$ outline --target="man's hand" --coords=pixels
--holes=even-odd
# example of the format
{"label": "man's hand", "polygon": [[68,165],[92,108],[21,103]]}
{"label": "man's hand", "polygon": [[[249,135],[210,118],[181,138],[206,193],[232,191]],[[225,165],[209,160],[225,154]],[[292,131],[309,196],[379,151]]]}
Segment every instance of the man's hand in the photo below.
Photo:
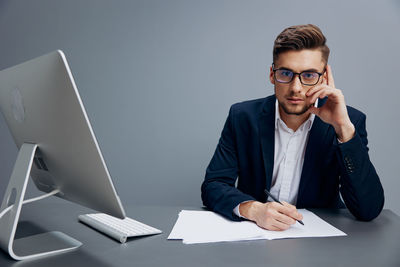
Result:
{"label": "man's hand", "polygon": [[[311,113],[313,113],[319,117],[325,122],[333,126],[338,137],[341,142],[347,142],[354,136],[355,132],[355,127],[351,122],[347,112],[345,101],[341,90],[335,88],[332,72],[330,65],[327,65],[327,81],[324,83],[310,88],[306,94],[308,101],[311,106],[309,109]],[[321,98],[328,97],[326,103],[321,107],[317,108],[312,105],[318,98],[323,99]]]}
{"label": "man's hand", "polygon": [[246,218],[250,220],[255,222],[258,226],[268,230],[281,231],[288,229],[292,225],[296,223],[296,220],[302,220],[303,216],[297,211],[296,207],[286,202],[282,202],[282,205],[276,202],[271,202],[263,203],[256,201],[251,201],[240,204],[239,209],[240,214]]}

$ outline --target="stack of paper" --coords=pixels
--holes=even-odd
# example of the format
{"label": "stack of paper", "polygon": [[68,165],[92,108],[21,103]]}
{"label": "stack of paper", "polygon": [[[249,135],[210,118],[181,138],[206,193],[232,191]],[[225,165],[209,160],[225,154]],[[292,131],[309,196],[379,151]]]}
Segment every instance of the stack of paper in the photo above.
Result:
{"label": "stack of paper", "polygon": [[200,211],[182,210],[179,214],[178,219],[168,238],[169,239],[182,239],[185,244],[205,243],[212,242],[232,241],[249,240],[266,239],[270,240],[275,239],[289,238],[312,237],[345,236],[346,234],[338,229],[329,224],[308,210],[303,209],[298,211],[303,215],[304,226],[298,223],[292,226],[288,230],[282,231],[269,231],[258,227],[255,223],[247,221],[235,222],[227,219],[213,212],[207,211]]}

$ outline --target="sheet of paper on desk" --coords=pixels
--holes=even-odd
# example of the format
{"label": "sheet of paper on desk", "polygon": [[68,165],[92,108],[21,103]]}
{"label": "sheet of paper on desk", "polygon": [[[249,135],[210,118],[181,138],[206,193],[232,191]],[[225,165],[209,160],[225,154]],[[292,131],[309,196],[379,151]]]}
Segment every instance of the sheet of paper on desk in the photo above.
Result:
{"label": "sheet of paper on desk", "polygon": [[182,210],[179,214],[178,219],[168,238],[169,239],[183,239],[183,243],[202,243],[215,242],[228,241],[249,240],[258,238],[262,238],[262,234],[259,230],[258,226],[251,222],[243,221],[245,222],[236,222],[230,221],[213,212],[207,211],[198,211]]}
{"label": "sheet of paper on desk", "polygon": [[179,214],[178,219],[168,238],[169,239],[182,239],[184,244],[206,243],[228,241],[253,240],[264,239],[270,240],[288,238],[315,237],[345,236],[346,234],[323,220],[310,211],[303,209],[299,209],[303,216],[304,227],[298,223],[285,231],[269,231],[258,227],[255,223],[247,221],[237,222],[231,221],[211,211],[202,211],[182,210]]}

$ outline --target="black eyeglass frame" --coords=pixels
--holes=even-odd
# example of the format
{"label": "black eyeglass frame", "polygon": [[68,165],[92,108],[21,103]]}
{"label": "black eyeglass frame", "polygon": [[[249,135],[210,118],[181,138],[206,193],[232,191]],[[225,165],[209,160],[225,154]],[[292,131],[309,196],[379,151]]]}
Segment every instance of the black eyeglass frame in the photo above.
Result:
{"label": "black eyeglass frame", "polygon": [[[298,75],[301,83],[304,85],[309,86],[313,86],[317,84],[318,84],[319,81],[321,76],[326,72],[326,68],[324,68],[324,70],[322,73],[313,71],[303,71],[299,73],[297,73],[289,69],[284,68],[280,68],[276,69],[274,67],[274,63],[272,63],[272,70],[274,73],[274,80],[280,83],[287,84],[292,82],[296,75]],[[290,81],[286,82],[284,82],[277,80],[276,75],[276,71],[278,71],[279,70],[285,70],[289,71],[293,73],[293,75]],[[306,73],[307,72],[316,73],[320,76],[318,76],[318,80],[313,84],[308,84],[303,82],[301,76],[302,73]]]}

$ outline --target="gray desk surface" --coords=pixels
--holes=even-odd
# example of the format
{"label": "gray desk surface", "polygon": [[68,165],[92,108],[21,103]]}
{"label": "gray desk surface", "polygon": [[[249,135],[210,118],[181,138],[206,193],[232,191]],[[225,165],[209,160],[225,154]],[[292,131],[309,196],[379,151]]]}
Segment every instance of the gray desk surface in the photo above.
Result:
{"label": "gray desk surface", "polygon": [[164,232],[160,235],[130,239],[126,244],[121,244],[91,229],[77,221],[77,215],[93,211],[66,202],[54,203],[48,203],[44,201],[29,205],[22,210],[20,225],[17,231],[17,236],[21,237],[31,233],[59,230],[81,241],[83,245],[75,251],[36,260],[19,262],[13,261],[4,252],[0,252],[0,266],[95,266],[99,267],[118,266],[259,266],[400,266],[400,217],[389,210],[384,210],[378,218],[371,222],[363,222],[357,221],[345,210],[312,210],[322,218],[348,234],[344,237],[289,239],[269,241],[265,240],[186,245],[179,241],[168,241],[167,238],[174,224],[181,209],[199,209],[198,207],[126,206],[128,216],[158,228]]}

